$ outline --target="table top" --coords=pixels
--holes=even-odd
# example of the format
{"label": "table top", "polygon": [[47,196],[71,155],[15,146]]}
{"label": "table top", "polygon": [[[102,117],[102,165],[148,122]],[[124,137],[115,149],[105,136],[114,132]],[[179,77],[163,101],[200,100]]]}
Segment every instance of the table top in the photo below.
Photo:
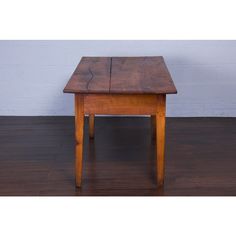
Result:
{"label": "table top", "polygon": [[171,94],[178,93],[162,56],[156,56],[154,57],[83,57],[71,77],[64,90],[65,93],[79,93],[86,94],[90,93],[95,94],[101,93],[120,94]]}

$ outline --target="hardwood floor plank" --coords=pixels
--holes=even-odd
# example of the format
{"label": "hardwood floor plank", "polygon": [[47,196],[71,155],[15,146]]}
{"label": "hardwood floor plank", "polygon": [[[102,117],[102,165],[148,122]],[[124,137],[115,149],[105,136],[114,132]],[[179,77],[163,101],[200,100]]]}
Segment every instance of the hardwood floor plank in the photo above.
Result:
{"label": "hardwood floor plank", "polygon": [[74,165],[74,117],[0,117],[0,196],[140,196],[236,196],[236,118],[167,118],[166,125],[166,175],[164,189],[156,190],[155,171],[155,140],[151,138],[150,118],[136,117],[96,117],[96,134],[94,138],[89,140],[88,125],[87,117],[85,123],[83,185],[80,190],[75,188]]}

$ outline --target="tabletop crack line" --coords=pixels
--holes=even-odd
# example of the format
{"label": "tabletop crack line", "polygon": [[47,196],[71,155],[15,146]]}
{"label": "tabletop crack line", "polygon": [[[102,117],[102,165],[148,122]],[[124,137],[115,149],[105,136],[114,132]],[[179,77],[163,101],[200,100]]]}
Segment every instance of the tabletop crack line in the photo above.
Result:
{"label": "tabletop crack line", "polygon": [[88,82],[87,81],[86,89],[87,87],[87,91],[89,91],[89,87],[90,83],[92,80],[94,76],[94,75],[91,70],[90,68],[88,69],[91,75],[91,76]]}

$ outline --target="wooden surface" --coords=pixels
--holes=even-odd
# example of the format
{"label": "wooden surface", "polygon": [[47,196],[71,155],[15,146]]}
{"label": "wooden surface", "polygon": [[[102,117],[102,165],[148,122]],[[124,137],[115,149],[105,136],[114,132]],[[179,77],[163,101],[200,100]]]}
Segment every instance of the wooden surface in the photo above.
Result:
{"label": "wooden surface", "polygon": [[83,57],[80,62],[68,83],[64,89],[64,93],[94,93],[131,94],[166,94],[177,93],[175,86],[162,56],[155,57]]}
{"label": "wooden surface", "polygon": [[[156,131],[157,161],[157,166],[156,170],[157,176],[157,187],[161,187],[164,183],[165,168],[164,163],[165,139],[165,121],[166,99],[166,94],[149,95],[147,94],[87,94],[75,94],[76,97],[83,97],[83,102],[84,102],[82,106],[85,114],[89,114],[89,135],[92,139],[94,135],[94,118],[91,117],[95,114],[124,115],[152,115],[156,118],[155,127]],[[76,168],[80,173],[75,176],[80,179],[75,182],[80,183],[77,187],[81,186],[81,168]],[[79,118],[77,126],[83,129],[83,123],[79,123]],[[76,153],[76,159],[81,159],[80,154],[82,151],[80,153]],[[149,123],[153,123],[153,118],[150,118],[151,122]],[[75,106],[79,106],[76,103]]]}
{"label": "wooden surface", "polygon": [[65,88],[63,92],[75,93],[76,148],[76,186],[81,187],[83,148],[83,134],[84,124],[83,119],[84,114],[90,114],[90,119],[89,134],[92,139],[94,135],[94,119],[91,115],[99,114],[116,115],[152,115],[156,116],[156,121],[160,120],[160,124],[156,125],[157,139],[157,182],[159,187],[163,185],[164,181],[164,172],[165,116],[165,98],[166,94],[177,92],[162,56],[156,57],[83,57]]}
{"label": "wooden surface", "polygon": [[162,186],[164,183],[165,164],[164,166],[165,159],[165,154],[164,156],[165,150],[165,124],[166,116],[165,118],[166,108],[166,95],[158,95],[157,104],[156,109],[157,107],[156,116],[156,123],[155,121],[156,127],[156,152],[157,176],[157,184],[158,186]]}
{"label": "wooden surface", "polygon": [[107,93],[108,90],[109,92],[110,76],[110,63],[111,59],[107,57],[83,57],[80,62],[76,68],[64,90],[64,92],[77,93],[89,93],[93,91],[96,93]]}
{"label": "wooden surface", "polygon": [[76,143],[75,148],[75,170],[76,182],[76,186],[79,187],[81,186],[82,176],[82,168],[83,154],[83,150],[84,130],[84,99],[83,95],[75,95],[75,139]]}
{"label": "wooden surface", "polygon": [[236,196],[236,160],[235,156],[236,150],[236,118],[167,118],[166,125],[166,173],[164,189],[159,191],[156,187],[155,174],[155,141],[151,139],[150,119],[137,117],[96,117],[95,127],[96,131],[95,138],[89,141],[88,132],[88,118],[85,122],[83,184],[81,189],[75,188],[74,163],[74,117],[57,117],[0,117],[0,196],[7,196],[96,196],[152,196]]}
{"label": "wooden surface", "polygon": [[107,95],[103,94],[90,94],[88,95],[84,95],[84,104],[85,114],[97,114],[120,115],[143,115],[156,114],[157,95],[121,95],[115,94],[117,95],[111,94]]}

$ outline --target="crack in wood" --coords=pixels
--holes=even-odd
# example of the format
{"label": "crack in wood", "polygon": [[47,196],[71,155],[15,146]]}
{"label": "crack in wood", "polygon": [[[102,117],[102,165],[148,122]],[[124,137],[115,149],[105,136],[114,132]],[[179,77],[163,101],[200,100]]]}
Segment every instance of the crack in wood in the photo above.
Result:
{"label": "crack in wood", "polygon": [[90,83],[92,80],[94,76],[94,75],[89,67],[88,71],[90,72],[91,76],[91,77],[87,83],[86,87],[87,89],[87,91],[89,91],[89,87]]}

